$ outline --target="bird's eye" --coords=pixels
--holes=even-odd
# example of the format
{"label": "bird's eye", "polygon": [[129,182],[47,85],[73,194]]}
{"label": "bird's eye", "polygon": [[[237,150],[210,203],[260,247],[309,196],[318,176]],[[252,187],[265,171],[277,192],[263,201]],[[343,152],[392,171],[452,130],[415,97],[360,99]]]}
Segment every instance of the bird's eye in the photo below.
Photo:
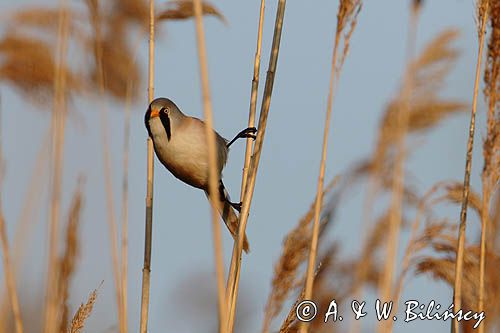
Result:
{"label": "bird's eye", "polygon": [[168,109],[166,108],[161,108],[160,112],[163,113],[167,114],[168,113]]}

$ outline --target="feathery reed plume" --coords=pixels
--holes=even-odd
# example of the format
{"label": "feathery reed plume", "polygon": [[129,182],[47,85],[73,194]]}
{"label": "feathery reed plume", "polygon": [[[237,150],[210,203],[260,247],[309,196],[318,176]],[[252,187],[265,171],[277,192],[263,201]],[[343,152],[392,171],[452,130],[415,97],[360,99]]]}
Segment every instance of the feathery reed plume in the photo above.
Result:
{"label": "feathery reed plume", "polygon": [[[443,281],[452,286],[454,285],[456,268],[457,240],[456,231],[452,233],[443,233],[437,237],[433,237],[427,245],[437,252],[438,256],[421,256],[415,258],[416,268],[416,274],[428,274],[435,278]],[[480,312],[483,310],[488,319],[482,323],[479,327],[484,325],[485,331],[497,331],[494,329],[500,327],[500,303],[495,297],[500,291],[500,282],[496,267],[500,264],[500,258],[497,254],[490,252],[486,252],[487,261],[492,264],[486,266],[484,279],[485,287],[488,291],[485,298],[484,309],[477,311]],[[464,253],[463,262],[464,267],[461,299],[462,309],[475,309],[479,295],[479,273],[480,247],[476,245],[466,245]],[[463,329],[467,326],[462,322]],[[463,331],[472,332],[469,329]]]}
{"label": "feathery reed plume", "polygon": [[[383,302],[389,301],[393,291],[393,282],[399,244],[400,233],[403,217],[403,196],[405,176],[405,165],[407,145],[406,140],[409,124],[411,105],[411,95],[414,88],[414,68],[412,65],[415,50],[418,21],[421,5],[414,5],[411,10],[406,53],[406,62],[408,66],[404,76],[400,100],[400,107],[395,117],[395,159],[392,180],[388,230],[387,243],[383,272],[379,284],[380,288],[379,293]],[[390,321],[380,322],[378,326],[379,332],[392,332],[393,321]]]}
{"label": "feathery reed plume", "polygon": [[59,332],[66,332],[69,313],[68,302],[70,280],[75,270],[76,264],[80,246],[78,237],[83,197],[82,186],[83,178],[80,178],[79,183],[73,197],[68,216],[68,220],[66,228],[65,250],[60,262],[60,272],[58,284],[58,293],[60,298],[61,314],[59,328]]}
{"label": "feathery reed plume", "polygon": [[[198,53],[198,58],[200,73],[202,96],[205,125],[208,148],[209,184],[209,193],[217,193],[217,157],[215,132],[212,130],[213,126],[213,121],[210,91],[206,50],[205,35],[203,23],[203,6],[201,0],[194,0],[192,6],[195,16],[196,37]],[[216,272],[216,276],[218,295],[218,308],[219,332],[224,333],[228,332],[226,324],[227,314],[227,309],[225,301],[224,276],[224,267],[221,236],[217,203],[213,200],[209,200],[211,204],[211,214]]]}
{"label": "feathery reed plume", "polygon": [[[452,45],[459,34],[454,30],[445,30],[428,43],[420,53],[408,66],[413,68],[412,83],[412,90],[409,99],[409,109],[407,135],[414,135],[423,134],[437,126],[447,118],[465,110],[467,105],[460,101],[446,99],[439,96],[445,80],[458,57],[458,52]],[[395,118],[402,107],[403,99],[399,96],[403,94],[404,87],[402,86],[397,97],[388,103],[384,113],[380,127],[376,146],[371,159],[360,164],[356,169],[358,175],[367,174],[371,177],[368,202],[365,212],[364,224],[369,223],[368,212],[373,204],[372,200],[381,186],[383,190],[390,190],[393,185],[392,177],[395,167],[395,147],[397,143]],[[362,289],[358,289],[363,285],[365,275],[364,270],[366,266],[363,260],[359,260],[358,265],[355,269],[354,299],[361,298]],[[376,234],[380,227],[376,222],[363,242],[362,256],[373,256],[371,235]],[[405,204],[414,205],[418,207],[420,200],[410,186],[403,184],[403,195]],[[355,321],[351,328],[351,332],[359,331],[359,321]]]}
{"label": "feathery reed plume", "polygon": [[[486,256],[487,248],[491,246],[487,241],[487,232],[489,227],[491,199],[495,188],[500,180],[500,100],[499,92],[500,88],[500,3],[497,1],[490,1],[490,38],[488,44],[486,67],[484,75],[485,87],[484,92],[487,102],[488,109],[487,118],[487,133],[483,145],[483,150],[484,164],[482,174],[482,207],[481,218],[482,222],[480,247],[481,251],[480,256],[478,311],[482,311],[484,307]],[[482,325],[479,332],[484,332],[484,328]]]}
{"label": "feathery reed plume", "polygon": [[[357,17],[361,9],[362,4],[361,0],[340,0],[337,16],[337,25],[334,39],[328,98],[323,137],[322,150],[317,187],[314,216],[314,221],[312,227],[312,236],[310,246],[304,296],[305,299],[311,299],[313,291],[314,277],[314,268],[316,264],[316,259],[318,242],[320,213],[322,205],[323,195],[324,178],[325,172],[330,121],[332,110],[334,96],[339,79],[340,72],[349,48],[349,41],[357,22]],[[338,64],[337,58],[341,36],[346,26],[350,27],[348,32],[344,37],[344,48]],[[309,324],[303,321],[300,328],[300,333],[307,333]]]}
{"label": "feathery reed plume", "polygon": [[68,20],[65,0],[61,0],[56,55],[57,59],[55,67],[54,80],[54,97],[52,119],[52,129],[53,133],[52,142],[52,167],[53,171],[51,188],[52,194],[50,209],[49,238],[49,255],[47,285],[45,307],[45,315],[44,332],[49,333],[53,332],[58,321],[59,315],[57,284],[60,272],[57,257],[59,237],[59,221],[63,166],[63,153],[65,134],[66,102],[65,96],[66,88],[66,72],[64,71],[68,44]]}
{"label": "feathery reed plume", "polygon": [[[457,204],[461,204],[462,202],[463,187],[463,183],[457,182],[453,182],[446,185],[445,188],[446,192],[443,197],[448,201]],[[471,208],[475,210],[479,217],[483,216],[482,215],[482,205],[481,207],[482,200],[478,193],[470,189],[469,196],[469,204]]]}
{"label": "feathery reed plume", "polygon": [[56,64],[53,52],[53,46],[47,42],[37,38],[12,32],[8,32],[0,42],[0,52],[4,57],[0,67],[0,79],[6,81],[21,92],[24,97],[31,101],[45,104],[50,100],[46,97],[54,94],[56,65],[61,67],[56,70],[62,72],[66,76],[65,93],[73,91],[77,91],[81,88],[82,84],[78,78],[66,65]]}
{"label": "feathery reed plume", "polygon": [[70,329],[69,327],[68,333],[81,333],[84,326],[85,322],[90,316],[92,312],[94,304],[97,298],[97,289],[90,294],[86,303],[84,304],[82,303],[72,319]]}
{"label": "feathery reed plume", "polygon": [[[241,265],[241,258],[245,236],[246,226],[254,191],[257,173],[265,135],[274,82],[277,66],[286,4],[286,0],[279,0],[276,14],[272,44],[268,70],[263,95],[259,120],[257,137],[254,145],[254,149],[248,173],[246,184],[246,188],[242,205],[238,230],[238,241],[234,243],[230,269],[228,275],[227,288],[226,292],[228,299],[228,309],[234,311],[238,296],[238,290]],[[228,323],[229,331],[232,332],[234,324],[234,315],[228,317]]]}
{"label": "feathery reed plume", "polygon": [[2,123],[0,118],[0,244],[2,251],[3,266],[2,266],[5,278],[6,287],[15,323],[16,333],[23,333],[23,327],[17,290],[15,278],[15,271],[11,261],[6,226],[4,218],[1,197],[3,185],[4,171],[3,149],[1,133],[1,127]]}
{"label": "feathery reed plume", "polygon": [[397,311],[399,299],[403,286],[404,280],[408,272],[414,263],[416,255],[419,251],[425,249],[432,239],[444,232],[448,230],[454,227],[445,221],[437,221],[437,223],[428,223],[419,236],[418,233],[423,213],[428,213],[432,206],[438,202],[437,200],[429,203],[429,201],[436,192],[443,187],[447,187],[445,183],[439,182],[432,187],[427,193],[422,196],[418,205],[416,215],[411,227],[410,239],[407,246],[402,262],[402,267],[396,283],[396,289],[392,294],[391,299],[394,303],[394,311]]}
{"label": "feathery reed plume", "polygon": [[[457,247],[456,266],[453,301],[455,313],[461,308],[462,292],[462,283],[463,265],[465,245],[467,211],[470,187],[470,177],[472,166],[472,158],[475,128],[475,119],[477,107],[477,100],[479,88],[480,76],[483,55],[484,41],[487,21],[489,12],[488,8],[490,0],[478,0],[477,6],[478,32],[478,55],[476,67],[476,74],[475,79],[471,115],[469,127],[464,176],[464,181],[462,205],[460,213],[460,221],[458,234]],[[452,333],[459,333],[459,324],[458,320],[452,320]]]}
{"label": "feathery reed plume", "polygon": [[[306,261],[311,237],[311,230],[310,226],[314,213],[314,201],[305,215],[301,218],[296,226],[288,233],[283,242],[283,248],[282,253],[278,261],[275,265],[271,292],[268,297],[267,303],[265,309],[262,332],[268,332],[272,321],[281,311],[284,302],[291,291],[299,282],[298,273],[300,266]],[[334,178],[324,189],[323,195],[327,195],[337,182],[338,178]]]}
{"label": "feathery reed plume", "polygon": [[[179,20],[190,19],[196,15],[193,5],[193,0],[176,0],[167,3],[167,8],[159,12],[156,17],[157,21],[168,20]],[[202,1],[201,6],[202,6],[201,11],[203,15],[211,15],[216,17],[225,23],[227,23],[227,21],[220,11],[214,6],[206,1]]]}
{"label": "feathery reed plume", "polygon": [[[408,134],[421,133],[435,127],[449,116],[466,110],[467,104],[460,101],[443,99],[438,94],[443,86],[445,78],[449,73],[458,56],[458,51],[451,44],[458,36],[458,31],[450,29],[441,33],[430,42],[426,46],[419,56],[410,63],[407,70],[411,67],[413,68],[412,89],[409,98]],[[385,168],[384,164],[389,160],[393,160],[393,147],[397,142],[395,133],[396,127],[396,115],[402,107],[402,97],[397,97],[389,103],[384,114],[376,148],[373,156],[374,170],[377,174]],[[402,86],[399,95],[404,94]]]}
{"label": "feathery reed plume", "polygon": [[[30,7],[15,12],[8,17],[8,23],[11,29],[18,28],[29,27],[37,29],[47,29],[57,33],[58,23],[59,9],[55,8],[35,7]],[[82,19],[78,12],[65,8],[66,11],[69,18],[69,24],[68,29],[72,32],[74,28],[71,22],[75,19]]]}
{"label": "feathery reed plume", "polygon": [[[142,273],[141,307],[140,328],[140,333],[147,333],[149,305],[150,291],[151,254],[152,242],[153,204],[154,157],[153,148],[153,144],[151,139],[148,135],[147,142],[147,184],[145,218],[145,242],[144,261]],[[149,43],[148,74],[148,103],[154,99],[154,53],[155,23],[154,0],[149,0]]]}

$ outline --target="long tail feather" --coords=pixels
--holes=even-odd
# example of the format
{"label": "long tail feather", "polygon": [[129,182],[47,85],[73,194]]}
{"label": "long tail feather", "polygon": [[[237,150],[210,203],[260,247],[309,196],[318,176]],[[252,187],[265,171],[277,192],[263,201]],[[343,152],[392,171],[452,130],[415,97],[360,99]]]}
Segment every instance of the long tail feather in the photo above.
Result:
{"label": "long tail feather", "polygon": [[[235,241],[237,241],[238,229],[239,223],[239,219],[235,212],[234,208],[230,204],[230,200],[227,192],[224,187],[223,183],[221,182],[221,192],[214,196],[209,194],[205,191],[206,195],[211,201],[215,200],[216,206],[221,216],[232,236]],[[247,254],[249,251],[249,246],[248,239],[245,233],[243,245],[243,249]]]}

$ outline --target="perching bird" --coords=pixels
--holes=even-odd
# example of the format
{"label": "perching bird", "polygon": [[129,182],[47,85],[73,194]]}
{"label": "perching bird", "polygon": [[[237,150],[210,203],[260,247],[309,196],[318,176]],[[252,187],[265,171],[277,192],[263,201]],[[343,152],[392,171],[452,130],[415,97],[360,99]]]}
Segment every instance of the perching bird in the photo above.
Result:
{"label": "perching bird", "polygon": [[[227,159],[228,149],[231,144],[239,138],[255,138],[256,128],[252,127],[246,129],[237,134],[235,138],[229,142],[215,131],[217,162],[217,172],[219,179],[219,193],[213,194],[209,192],[209,179],[208,146],[206,132],[206,125],[202,120],[183,114],[177,106],[170,100],[166,98],[157,98],[150,103],[145,115],[145,125],[154,145],[156,155],[160,161],[175,177],[192,186],[204,190],[208,198],[214,201],[222,218],[235,240],[237,239],[238,225],[238,218],[234,210],[240,211],[242,203],[232,203],[221,179],[221,173]],[[249,251],[248,239],[245,234],[243,249]]]}

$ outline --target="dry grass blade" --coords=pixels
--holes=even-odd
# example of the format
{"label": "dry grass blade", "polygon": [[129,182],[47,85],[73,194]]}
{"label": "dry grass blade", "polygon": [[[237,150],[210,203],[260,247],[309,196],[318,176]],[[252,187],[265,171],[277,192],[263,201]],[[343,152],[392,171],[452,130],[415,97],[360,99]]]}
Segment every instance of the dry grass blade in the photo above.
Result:
{"label": "dry grass blade", "polygon": [[[305,283],[305,299],[311,299],[313,291],[314,277],[314,269],[316,262],[319,232],[319,221],[323,198],[323,191],[327,152],[328,140],[333,102],[334,95],[339,78],[341,67],[348,52],[349,41],[357,21],[357,16],[361,8],[362,0],[340,0],[337,18],[337,25],[334,39],[329,88],[323,136],[321,160],[320,164],[314,214],[314,222],[312,226],[312,236],[310,246],[307,273]],[[344,49],[338,64],[337,57],[341,35],[348,24],[350,28],[344,39]],[[309,324],[305,322],[301,323],[300,332],[307,333]]]}
{"label": "dry grass blade", "polygon": [[[281,311],[284,302],[291,291],[297,284],[300,279],[297,275],[300,267],[307,258],[311,236],[311,230],[310,226],[314,215],[314,201],[308,211],[299,221],[296,227],[288,233],[283,242],[283,248],[282,253],[278,261],[275,265],[271,293],[269,294],[265,310],[262,332],[268,332],[272,321]],[[325,187],[323,195],[326,195],[335,185],[338,178],[336,178]]]}
{"label": "dry grass blade", "polygon": [[60,261],[60,272],[58,286],[58,293],[60,294],[61,308],[62,308],[59,328],[59,332],[67,332],[67,327],[69,312],[67,301],[68,301],[70,280],[74,272],[79,254],[79,229],[83,197],[82,188],[82,180],[81,178],[76,191],[73,197],[68,217],[65,244],[65,250],[63,256]]}
{"label": "dry grass blade", "polygon": [[[169,20],[180,20],[193,18],[195,14],[193,2],[192,0],[178,0],[167,3],[168,7],[158,13],[156,18],[158,21]],[[227,22],[225,18],[217,8],[211,4],[207,2],[202,2],[202,11],[203,15],[211,15],[216,17],[225,23]]]}
{"label": "dry grass blade", "polygon": [[[418,5],[411,8],[406,51],[406,59],[407,67],[404,76],[402,89],[398,98],[400,106],[395,117],[395,125],[394,129],[395,139],[395,147],[394,167],[392,175],[390,207],[389,214],[388,234],[386,240],[387,244],[382,273],[382,277],[379,281],[380,293],[381,300],[385,302],[389,301],[394,289],[393,283],[397,260],[397,253],[399,248],[400,234],[401,227],[403,223],[403,212],[405,180],[405,164],[407,153],[407,145],[406,140],[409,129],[409,125],[411,110],[411,99],[415,84],[415,67],[413,66],[420,6]],[[380,322],[378,326],[379,332],[392,332],[393,321]]]}
{"label": "dry grass blade", "polygon": [[[18,296],[17,291],[14,268],[11,261],[10,252],[8,241],[6,226],[3,213],[3,209],[1,199],[1,191],[0,194],[0,244],[2,252],[2,268],[4,273],[7,291],[15,323],[16,333],[23,333],[23,327]],[[0,192],[3,187],[4,167],[2,139],[0,134]],[[0,327],[0,329],[3,329],[3,323]],[[0,130],[2,125],[0,121]]]}
{"label": "dry grass blade", "polygon": [[[212,129],[213,127],[213,118],[210,91],[208,72],[208,62],[206,52],[205,34],[203,24],[203,8],[201,0],[193,0],[193,8],[195,17],[196,35],[200,73],[202,96],[205,125],[208,148],[209,183],[208,185],[209,193],[218,193],[217,186],[218,181],[217,168],[217,158],[215,133]],[[211,214],[214,251],[218,297],[218,308],[219,332],[223,333],[227,332],[227,312],[224,282],[224,267],[221,235],[218,210],[215,201],[211,200]]]}
{"label": "dry grass blade", "polygon": [[71,325],[67,332],[70,333],[81,333],[83,328],[84,328],[85,322],[90,316],[92,312],[94,304],[97,298],[97,289],[90,294],[88,299],[86,303],[81,305],[75,314],[71,322]]}
{"label": "dry grass blade", "polygon": [[49,252],[47,286],[45,305],[45,312],[44,333],[50,333],[56,329],[59,307],[59,299],[57,284],[60,272],[57,257],[59,238],[59,228],[62,182],[64,144],[65,138],[66,102],[66,87],[67,79],[65,69],[68,41],[68,18],[66,17],[65,0],[61,0],[58,33],[58,37],[56,54],[57,60],[54,69],[54,97],[52,119],[52,127],[53,135],[52,142],[53,148],[52,155],[52,175],[49,229]]}
{"label": "dry grass blade", "polygon": [[[100,123],[103,159],[104,163],[104,172],[106,199],[108,229],[110,241],[113,273],[115,288],[116,305],[118,310],[118,318],[120,333],[126,333],[127,331],[123,306],[123,290],[121,285],[118,248],[118,237],[117,224],[115,215],[111,165],[110,156],[110,148],[108,134],[109,125],[108,124],[108,108],[102,101],[100,107],[101,122]],[[99,96],[101,96],[100,102],[104,96],[106,84],[103,63],[104,57],[103,53],[102,34],[102,24],[103,20],[99,0],[87,0],[86,3],[89,14],[92,29],[94,34],[93,43],[95,66],[95,73]]]}
{"label": "dry grass blade", "polygon": [[[480,75],[483,55],[484,43],[488,13],[489,0],[479,0],[478,5],[478,37],[479,41],[478,50],[478,56],[476,66],[476,73],[474,85],[473,97],[471,115],[469,127],[464,176],[464,180],[462,205],[460,213],[460,222],[458,234],[458,238],[455,275],[454,292],[453,298],[454,310],[456,312],[461,309],[462,293],[463,265],[465,245],[467,212],[470,187],[470,178],[472,166],[472,158],[475,130],[475,121],[480,80]],[[458,320],[453,320],[452,325],[452,333],[459,333],[459,324]]]}

